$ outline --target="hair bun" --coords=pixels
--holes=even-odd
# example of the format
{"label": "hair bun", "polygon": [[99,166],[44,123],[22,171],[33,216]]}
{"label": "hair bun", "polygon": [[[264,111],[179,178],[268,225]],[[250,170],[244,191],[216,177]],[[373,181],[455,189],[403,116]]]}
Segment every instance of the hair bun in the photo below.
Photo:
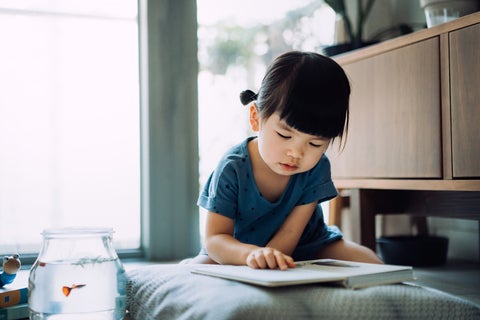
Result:
{"label": "hair bun", "polygon": [[240,99],[242,104],[245,105],[257,99],[258,95],[253,92],[254,91],[249,90],[245,90],[240,93]]}

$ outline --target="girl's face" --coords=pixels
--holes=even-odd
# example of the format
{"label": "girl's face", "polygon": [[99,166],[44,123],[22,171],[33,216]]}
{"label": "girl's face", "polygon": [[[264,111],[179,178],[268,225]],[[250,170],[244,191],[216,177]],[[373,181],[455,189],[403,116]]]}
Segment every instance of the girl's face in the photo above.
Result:
{"label": "girl's face", "polygon": [[250,122],[253,130],[258,132],[258,147],[260,155],[264,162],[271,170],[280,175],[288,176],[308,171],[314,167],[327,149],[331,139],[312,135],[301,132],[287,125],[285,121],[280,119],[279,113],[275,113],[267,119],[260,119],[257,111],[256,106],[252,105],[250,109]]}

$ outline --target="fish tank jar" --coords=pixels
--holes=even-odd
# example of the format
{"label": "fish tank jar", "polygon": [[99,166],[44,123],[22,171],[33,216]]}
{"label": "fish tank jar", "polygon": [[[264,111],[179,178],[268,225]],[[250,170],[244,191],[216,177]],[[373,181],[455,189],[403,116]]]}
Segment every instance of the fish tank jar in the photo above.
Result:
{"label": "fish tank jar", "polygon": [[119,320],[125,318],[126,282],[125,271],[112,244],[113,228],[89,228],[71,228],[47,229],[42,232],[43,243],[38,257],[30,271],[28,300],[30,319],[37,320],[82,320],[86,319],[93,320]]}

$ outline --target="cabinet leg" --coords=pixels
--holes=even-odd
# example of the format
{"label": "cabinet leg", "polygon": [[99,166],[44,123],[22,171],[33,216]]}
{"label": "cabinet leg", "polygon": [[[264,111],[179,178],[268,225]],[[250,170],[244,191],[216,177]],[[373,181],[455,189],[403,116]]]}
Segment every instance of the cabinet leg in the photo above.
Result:
{"label": "cabinet leg", "polygon": [[330,199],[329,208],[329,225],[335,225],[339,227],[341,227],[341,222],[342,202],[341,195],[339,189],[339,195],[335,198],[331,200]]}
{"label": "cabinet leg", "polygon": [[375,230],[375,215],[374,192],[373,190],[357,189],[352,189],[350,195],[350,212],[352,235],[352,240],[369,248],[376,251]]}

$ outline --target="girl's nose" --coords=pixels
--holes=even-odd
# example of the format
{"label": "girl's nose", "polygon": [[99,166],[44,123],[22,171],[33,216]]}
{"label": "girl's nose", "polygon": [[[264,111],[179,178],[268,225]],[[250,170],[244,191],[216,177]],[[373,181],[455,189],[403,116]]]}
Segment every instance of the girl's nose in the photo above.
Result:
{"label": "girl's nose", "polygon": [[303,150],[300,148],[296,147],[292,147],[287,150],[287,156],[291,157],[295,159],[298,159],[302,157],[303,155]]}

